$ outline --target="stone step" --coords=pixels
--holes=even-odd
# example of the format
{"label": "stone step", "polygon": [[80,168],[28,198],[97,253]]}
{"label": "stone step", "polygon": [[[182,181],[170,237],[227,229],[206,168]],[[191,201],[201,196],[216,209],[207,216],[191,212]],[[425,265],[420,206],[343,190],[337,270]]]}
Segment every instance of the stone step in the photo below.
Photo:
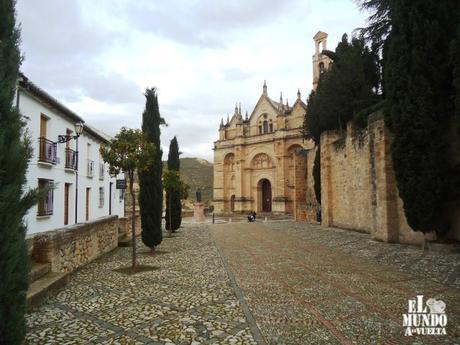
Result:
{"label": "stone step", "polygon": [[49,263],[42,263],[32,262],[32,265],[31,270],[29,273],[29,282],[30,284],[40,279],[46,275],[51,271],[51,264]]}
{"label": "stone step", "polygon": [[124,237],[119,237],[118,242],[118,247],[131,247],[132,245],[132,238],[127,236],[122,236]]}
{"label": "stone step", "polygon": [[36,306],[47,296],[55,292],[66,284],[68,279],[69,275],[68,273],[59,273],[49,272],[49,273],[29,285],[29,289],[27,293],[27,306],[29,310]]}

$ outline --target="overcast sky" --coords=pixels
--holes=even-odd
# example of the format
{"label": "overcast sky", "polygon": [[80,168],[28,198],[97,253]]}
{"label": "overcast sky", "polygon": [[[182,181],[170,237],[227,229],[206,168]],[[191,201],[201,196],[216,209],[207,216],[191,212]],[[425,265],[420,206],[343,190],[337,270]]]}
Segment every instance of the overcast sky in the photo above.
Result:
{"label": "overcast sky", "polygon": [[299,87],[305,100],[311,89],[312,73],[311,58],[314,51],[313,35],[320,30],[329,33],[328,49],[334,49],[343,33],[351,33],[355,28],[364,26],[367,14],[361,12],[352,0],[234,0],[230,1],[194,0],[17,0],[18,19],[22,28],[22,49],[25,59],[21,69],[30,79],[84,118],[87,123],[113,136],[122,126],[140,127],[145,101],[143,94],[146,87],[157,87],[161,114],[170,126],[162,128],[163,159],[166,159],[170,139],[176,134],[183,156],[205,158],[212,161],[212,145],[217,138],[220,119],[232,113],[236,102],[241,102],[243,111],[251,112],[261,93],[263,81],[267,80],[269,96],[277,100],[280,92],[292,103]]}

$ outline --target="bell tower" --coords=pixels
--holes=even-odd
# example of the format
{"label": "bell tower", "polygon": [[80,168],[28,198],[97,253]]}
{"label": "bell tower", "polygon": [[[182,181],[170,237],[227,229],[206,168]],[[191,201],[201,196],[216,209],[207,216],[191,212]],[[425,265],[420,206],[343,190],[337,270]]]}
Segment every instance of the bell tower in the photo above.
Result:
{"label": "bell tower", "polygon": [[332,62],[330,58],[322,53],[323,50],[327,50],[327,40],[328,34],[319,30],[313,38],[315,42],[315,53],[312,60],[313,64],[313,90],[316,90],[321,73],[327,70]]}

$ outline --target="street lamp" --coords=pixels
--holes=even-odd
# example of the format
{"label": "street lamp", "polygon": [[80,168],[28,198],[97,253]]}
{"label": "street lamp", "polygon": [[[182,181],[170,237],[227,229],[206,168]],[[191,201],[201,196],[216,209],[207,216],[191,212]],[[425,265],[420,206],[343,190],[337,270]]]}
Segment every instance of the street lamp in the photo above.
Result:
{"label": "street lamp", "polygon": [[75,124],[75,132],[78,140],[78,137],[82,134],[84,126],[83,122],[80,121]]}
{"label": "street lamp", "polygon": [[79,122],[75,123],[74,128],[75,126],[75,136],[69,135],[59,135],[58,138],[58,143],[64,143],[68,142],[73,139],[77,140],[76,141],[76,167],[75,174],[76,178],[75,185],[75,224],[77,224],[78,216],[77,218],[78,204],[78,166],[79,161],[78,140],[79,136],[83,133],[84,126],[83,122],[79,121]]}

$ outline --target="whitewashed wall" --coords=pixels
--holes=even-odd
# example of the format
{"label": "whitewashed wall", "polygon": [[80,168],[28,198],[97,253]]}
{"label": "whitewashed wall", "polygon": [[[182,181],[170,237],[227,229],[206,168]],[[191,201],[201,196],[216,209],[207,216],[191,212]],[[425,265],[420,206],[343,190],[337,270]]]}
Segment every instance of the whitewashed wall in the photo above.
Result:
{"label": "whitewashed wall", "polygon": [[[39,163],[38,158],[39,153],[40,119],[41,114],[46,115],[49,119],[47,123],[47,140],[58,141],[58,135],[65,135],[67,129],[74,131],[74,120],[52,109],[33,96],[22,90],[19,94],[19,108],[21,112],[27,119],[27,130],[30,137],[33,149],[33,154],[27,173],[27,183],[30,188],[37,188],[39,178],[54,180],[55,187],[54,192],[53,215],[37,217],[37,205],[31,208],[25,218],[29,234],[51,230],[64,227],[64,189],[65,183],[70,183],[69,196],[68,226],[75,224],[75,190],[76,172],[65,168],[65,150],[66,144],[57,144],[57,151],[58,163],[55,165]],[[115,179],[109,176],[107,164],[105,166],[104,179],[99,179],[99,163],[103,163],[99,154],[100,140],[84,131],[79,140],[78,193],[78,222],[86,222],[86,188],[90,187],[89,220],[93,220],[109,214],[109,207],[110,183],[112,183],[112,215],[124,216],[124,200],[120,200],[120,191],[116,189]],[[94,160],[94,174],[92,178],[87,176],[87,159]],[[99,207],[99,187],[104,187],[104,207]],[[72,139],[69,147],[75,150],[76,141]],[[87,147],[90,143],[89,157]]]}

